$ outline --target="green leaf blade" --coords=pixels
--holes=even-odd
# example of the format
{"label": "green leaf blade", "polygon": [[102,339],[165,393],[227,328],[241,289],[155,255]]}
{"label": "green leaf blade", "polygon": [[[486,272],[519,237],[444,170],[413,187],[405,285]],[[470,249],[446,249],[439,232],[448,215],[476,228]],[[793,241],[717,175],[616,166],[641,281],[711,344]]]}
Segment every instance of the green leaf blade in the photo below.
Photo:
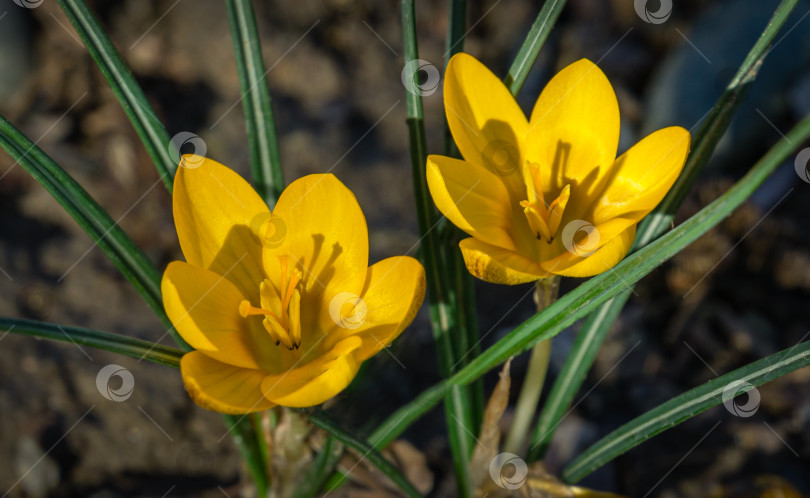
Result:
{"label": "green leaf blade", "polygon": [[628,257],[611,270],[592,278],[564,296],[543,311],[528,319],[450,378],[428,389],[415,400],[396,411],[373,432],[370,441],[374,446],[383,446],[395,438],[411,423],[429,410],[455,385],[466,385],[503,362],[510,356],[526,350],[539,341],[550,339],[606,301],[616,296],[712,228],[746,200],[753,192],[788,156],[797,145],[810,138],[810,116],[795,126],[784,139],[772,147],[743,178],[717,199],[673,230]]}
{"label": "green leaf blade", "polygon": [[226,0],[242,97],[243,107],[250,150],[251,166],[254,187],[271,208],[283,189],[283,180],[278,143],[270,95],[267,86],[259,36],[254,13],[250,0]]}
{"label": "green leaf blade", "polygon": [[125,277],[130,281],[169,330],[176,342],[182,346],[188,347],[172,327],[163,308],[160,286],[160,274],[144,254],[100,205],[66,172],[42,150],[4,118],[0,115],[0,147],[4,148],[9,155],[41,184],[63,207],[85,231]]}
{"label": "green leaf blade", "polygon": [[[692,149],[680,176],[663,200],[639,227],[633,250],[647,245],[669,229],[679,208],[728,127],[739,104],[749,87],[754,81],[767,52],[768,47],[796,4],[796,0],[783,0],[767,25],[695,136]],[[584,323],[568,360],[564,366],[541,413],[533,434],[528,457],[532,461],[541,458],[553,435],[555,429],[580,387],[595,358],[597,352],[612,323],[617,318],[631,291],[627,291],[601,307]]]}
{"label": "green leaf blade", "polygon": [[113,91],[156,167],[167,189],[171,192],[173,179],[178,163],[172,156],[170,149],[170,137],[118,52],[100,24],[83,0],[59,0],[59,5],[79,35]]}
{"label": "green leaf blade", "polygon": [[[420,250],[427,277],[427,290],[431,322],[441,375],[446,377],[452,374],[456,364],[451,335],[459,332],[457,320],[457,303],[453,302],[451,286],[452,277],[448,263],[444,258],[444,250],[435,227],[440,219],[434,207],[428,190],[426,173],[427,145],[421,94],[416,84],[406,85],[406,103],[414,190],[420,235]],[[474,444],[474,416],[475,410],[471,390],[465,386],[455,385],[448,389],[445,404],[445,417],[456,476],[459,496],[471,496],[473,492],[468,467]],[[402,0],[402,23],[405,67],[413,67],[413,62],[418,60],[418,51],[415,20],[415,0]]]}
{"label": "green leaf blade", "polygon": [[422,495],[407,479],[402,473],[373,447],[361,439],[354,436],[340,426],[332,420],[323,412],[317,412],[310,415],[310,420],[317,426],[327,431],[337,440],[358,453],[362,459],[368,460],[384,474],[405,493],[408,497],[421,497]]}
{"label": "green leaf blade", "polygon": [[546,0],[531,27],[517,55],[510,68],[504,83],[513,95],[517,95],[522,87],[543,46],[555,24],[567,0]]}
{"label": "green leaf blade", "polygon": [[303,480],[296,490],[293,498],[311,498],[317,495],[326,483],[330,475],[343,453],[343,446],[338,442],[334,436],[330,436],[325,439],[324,443]]}
{"label": "green leaf blade", "polygon": [[619,455],[636,446],[647,439],[731,398],[735,395],[748,390],[747,384],[757,387],[774,379],[810,364],[810,340],[771,355],[703,384],[680,395],[629,422],[606,436],[589,448],[567,466],[563,472],[563,478],[569,482],[575,482]]}
{"label": "green leaf blade", "polygon": [[729,126],[732,118],[749,87],[753,83],[775,37],[797,4],[798,0],[782,0],[757,41],[751,49],[694,138],[691,151],[681,174],[665,197],[652,213],[645,218],[639,227],[635,243],[636,248],[643,247],[669,229],[677,211],[691,189],[700,172],[711,157],[717,145]]}
{"label": "green leaf blade", "polygon": [[116,353],[139,359],[143,359],[179,369],[180,360],[184,352],[178,349],[116,334],[79,327],[22,319],[0,317],[0,330],[11,333],[63,342],[68,342],[78,346],[85,346]]}
{"label": "green leaf blade", "polygon": [[577,335],[575,342],[550,392],[533,432],[527,457],[531,462],[540,459],[550,443],[555,430],[571,405],[573,399],[585,379],[605,337],[631,294],[633,290],[625,290],[601,306],[586,319]]}

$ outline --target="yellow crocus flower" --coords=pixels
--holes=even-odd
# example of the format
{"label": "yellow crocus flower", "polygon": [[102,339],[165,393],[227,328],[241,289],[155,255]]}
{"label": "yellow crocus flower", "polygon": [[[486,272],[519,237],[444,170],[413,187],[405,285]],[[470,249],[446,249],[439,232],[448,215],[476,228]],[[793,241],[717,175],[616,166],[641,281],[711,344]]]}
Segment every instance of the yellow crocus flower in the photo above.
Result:
{"label": "yellow crocus flower", "polygon": [[637,223],[661,201],[680,173],[689,150],[690,132],[680,127],[670,127],[653,132],[616,159],[619,138],[620,118],[617,100],[609,81],[597,66],[584,58],[568,66],[552,78],[537,100],[529,121],[501,80],[472,56],[457,53],[448,64],[444,84],[445,109],[449,127],[464,161],[432,154],[427,160],[427,176],[430,192],[441,213],[470,236],[459,243],[467,267],[473,275],[492,283],[517,284],[557,275],[584,277],[598,274],[616,265],[632,247]]}
{"label": "yellow crocus flower", "polygon": [[361,363],[391,343],[413,319],[424,298],[425,280],[422,265],[409,256],[391,257],[368,267],[368,236],[365,218],[353,194],[331,174],[310,175],[297,180],[285,189],[272,212],[246,181],[228,167],[199,156],[184,156],[174,182],[173,209],[178,238],[186,260],[169,263],[162,280],[163,305],[176,330],[195,350],[183,355],[180,371],[187,390],[198,406],[224,413],[239,414],[268,409],[274,405],[305,407],[318,405],[342,391],[355,376]]}

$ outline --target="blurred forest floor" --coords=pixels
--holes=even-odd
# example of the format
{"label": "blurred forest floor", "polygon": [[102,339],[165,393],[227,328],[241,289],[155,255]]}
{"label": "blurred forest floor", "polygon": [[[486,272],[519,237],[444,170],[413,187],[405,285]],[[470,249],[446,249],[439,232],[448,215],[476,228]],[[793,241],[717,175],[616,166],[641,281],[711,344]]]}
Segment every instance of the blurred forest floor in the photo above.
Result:
{"label": "blurred forest floor", "polygon": [[[807,338],[810,327],[810,185],[797,178],[792,164],[786,164],[744,207],[643,281],[604,345],[573,410],[562,422],[546,463],[555,472],[589,444],[635,416],[692,387]],[[3,334],[0,338],[0,465],[0,488],[11,497],[86,497],[237,496],[243,477],[239,456],[218,416],[196,407],[184,392],[178,371],[82,347]],[[369,223],[372,261],[414,251],[417,238],[408,151],[398,4],[365,0],[255,1],[287,182],[308,173],[333,172],[355,192]],[[55,2],[49,0],[29,11],[6,1],[0,5],[0,111],[70,172],[100,202],[160,268],[181,257],[171,214],[171,201],[117,101]],[[629,1],[570,0],[519,98],[526,111],[553,72],[584,56],[598,63],[616,88],[622,114],[622,149],[653,129],[681,124],[694,132],[766,22],[776,2],[680,1],[665,24],[643,23]],[[810,369],[802,369],[760,388],[761,404],[753,417],[740,418],[718,406],[653,439],[589,476],[582,484],[631,496],[757,496],[763,480],[810,494]],[[167,341],[161,324],[79,227],[22,168],[0,152],[0,315],[30,318]],[[248,157],[239,88],[224,3],[216,0],[90,2],[172,136],[185,130],[203,137],[208,155],[248,176]],[[728,137],[679,215],[681,221],[718,196],[810,108],[808,3],[801,2],[747,100]],[[354,384],[334,402],[331,411],[361,433],[438,380],[426,310],[387,352],[370,360]],[[539,7],[531,0],[470,1],[465,49],[503,76]],[[406,432],[414,472],[434,497],[455,495],[442,409],[436,409]],[[477,283],[482,345],[488,346],[532,314],[531,285],[506,288]],[[442,67],[447,19],[446,2],[418,1],[419,57]],[[135,391],[126,402],[114,403],[99,396],[94,380],[100,367],[117,362],[135,375]],[[441,151],[442,98],[440,91],[424,99],[431,153]],[[576,333],[571,329],[554,340],[551,376],[556,376]],[[517,358],[512,367],[514,400],[527,359]],[[488,393],[497,379],[494,371],[485,379]],[[342,490],[360,495],[360,484]],[[563,292],[580,283],[567,279]]]}

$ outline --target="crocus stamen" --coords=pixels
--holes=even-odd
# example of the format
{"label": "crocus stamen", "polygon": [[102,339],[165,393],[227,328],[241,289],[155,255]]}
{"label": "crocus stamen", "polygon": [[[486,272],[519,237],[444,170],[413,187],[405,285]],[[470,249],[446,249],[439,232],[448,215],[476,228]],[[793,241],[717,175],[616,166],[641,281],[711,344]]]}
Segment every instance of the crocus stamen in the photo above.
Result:
{"label": "crocus stamen", "polygon": [[278,320],[282,320],[276,315],[271,311],[256,307],[252,306],[248,300],[244,300],[240,302],[239,308],[239,312],[242,317],[245,317],[257,315],[271,315]]}
{"label": "crocus stamen", "polygon": [[564,187],[558,197],[549,205],[548,212],[548,223],[552,241],[557,232],[570,196],[570,184]]}
{"label": "crocus stamen", "polygon": [[527,189],[527,200],[520,201],[520,206],[524,208],[524,213],[530,228],[539,240],[543,240],[548,243],[554,240],[566,206],[570,197],[570,185],[566,185],[554,201],[546,205],[540,177],[540,166],[535,163],[525,162],[523,170],[523,174]]}
{"label": "crocus stamen", "polygon": [[551,234],[545,218],[545,214],[541,207],[535,203],[525,200],[520,202],[521,207],[523,207],[526,218],[532,231],[538,239],[551,240]]}
{"label": "crocus stamen", "polygon": [[260,285],[260,293],[261,307],[254,307],[248,300],[243,300],[239,306],[239,312],[242,317],[264,315],[263,326],[277,345],[282,344],[290,350],[299,349],[301,342],[300,307],[301,296],[298,286],[302,279],[302,273],[293,265],[289,265],[289,257],[283,255],[279,260],[281,272],[281,279],[280,284],[277,288],[269,279],[265,279]]}

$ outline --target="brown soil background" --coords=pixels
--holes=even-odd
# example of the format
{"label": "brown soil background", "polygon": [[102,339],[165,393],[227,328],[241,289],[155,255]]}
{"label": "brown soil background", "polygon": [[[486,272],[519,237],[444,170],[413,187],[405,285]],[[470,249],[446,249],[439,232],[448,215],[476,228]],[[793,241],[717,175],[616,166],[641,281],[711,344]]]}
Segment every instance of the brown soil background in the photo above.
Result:
{"label": "brown soil background", "polygon": [[[588,393],[561,425],[547,464],[556,472],[581,449],[633,417],[694,386],[805,339],[810,327],[809,185],[797,179],[787,164],[753,201],[644,280],[608,338],[578,399]],[[196,407],[186,395],[176,370],[73,345],[0,334],[0,471],[0,488],[10,497],[85,497],[238,496],[245,476],[238,455],[217,415]],[[413,251],[417,236],[408,156],[398,4],[365,0],[255,1],[287,181],[309,173],[332,171],[356,194],[369,222],[372,261]],[[29,11],[4,0],[0,11],[0,111],[70,172],[111,214],[160,268],[181,257],[173,225],[170,199],[113,94],[55,2],[49,0]],[[760,388],[761,403],[755,416],[740,419],[719,406],[647,442],[588,477],[584,484],[633,496],[759,496],[761,476],[779,476],[800,492],[810,492],[810,370],[802,369]],[[77,225],[24,170],[0,152],[0,314],[88,327],[168,343],[163,328],[141,299]],[[238,82],[224,3],[215,0],[90,2],[172,136],[188,130],[204,138],[210,156],[248,175],[248,156]],[[526,110],[552,72],[583,56],[598,62],[615,86],[623,114],[623,144],[636,140],[650,110],[648,99],[659,66],[685,47],[693,23],[710,9],[726,4],[729,24],[742,13],[729,2],[679,1],[671,19],[660,25],[647,25],[636,16],[631,2],[571,0],[519,99]],[[331,408],[342,421],[362,432],[438,380],[425,310],[388,352],[378,355]],[[539,6],[529,0],[470,2],[466,49],[503,76]],[[736,154],[708,170],[678,216],[681,220],[712,200],[781,137],[766,121],[754,117],[750,124],[758,141],[731,144]],[[531,314],[530,287],[506,288],[478,283],[479,320],[486,347]],[[425,455],[434,497],[455,495],[441,408],[416,423],[404,436]],[[417,2],[420,57],[441,65],[447,19],[446,2]],[[117,404],[98,395],[94,377],[108,363],[123,365],[135,376],[135,391],[129,400]],[[431,152],[441,151],[442,100],[440,91],[424,100]],[[809,90],[806,65],[770,92],[776,97]],[[801,114],[788,100],[767,115],[778,130],[788,130]],[[576,333],[571,329],[556,339],[551,375],[555,376]],[[714,92],[731,75],[719,60],[703,75]],[[525,365],[525,357],[513,364],[514,394]],[[496,380],[493,373],[485,379],[489,391]],[[566,280],[563,292],[580,283]]]}

